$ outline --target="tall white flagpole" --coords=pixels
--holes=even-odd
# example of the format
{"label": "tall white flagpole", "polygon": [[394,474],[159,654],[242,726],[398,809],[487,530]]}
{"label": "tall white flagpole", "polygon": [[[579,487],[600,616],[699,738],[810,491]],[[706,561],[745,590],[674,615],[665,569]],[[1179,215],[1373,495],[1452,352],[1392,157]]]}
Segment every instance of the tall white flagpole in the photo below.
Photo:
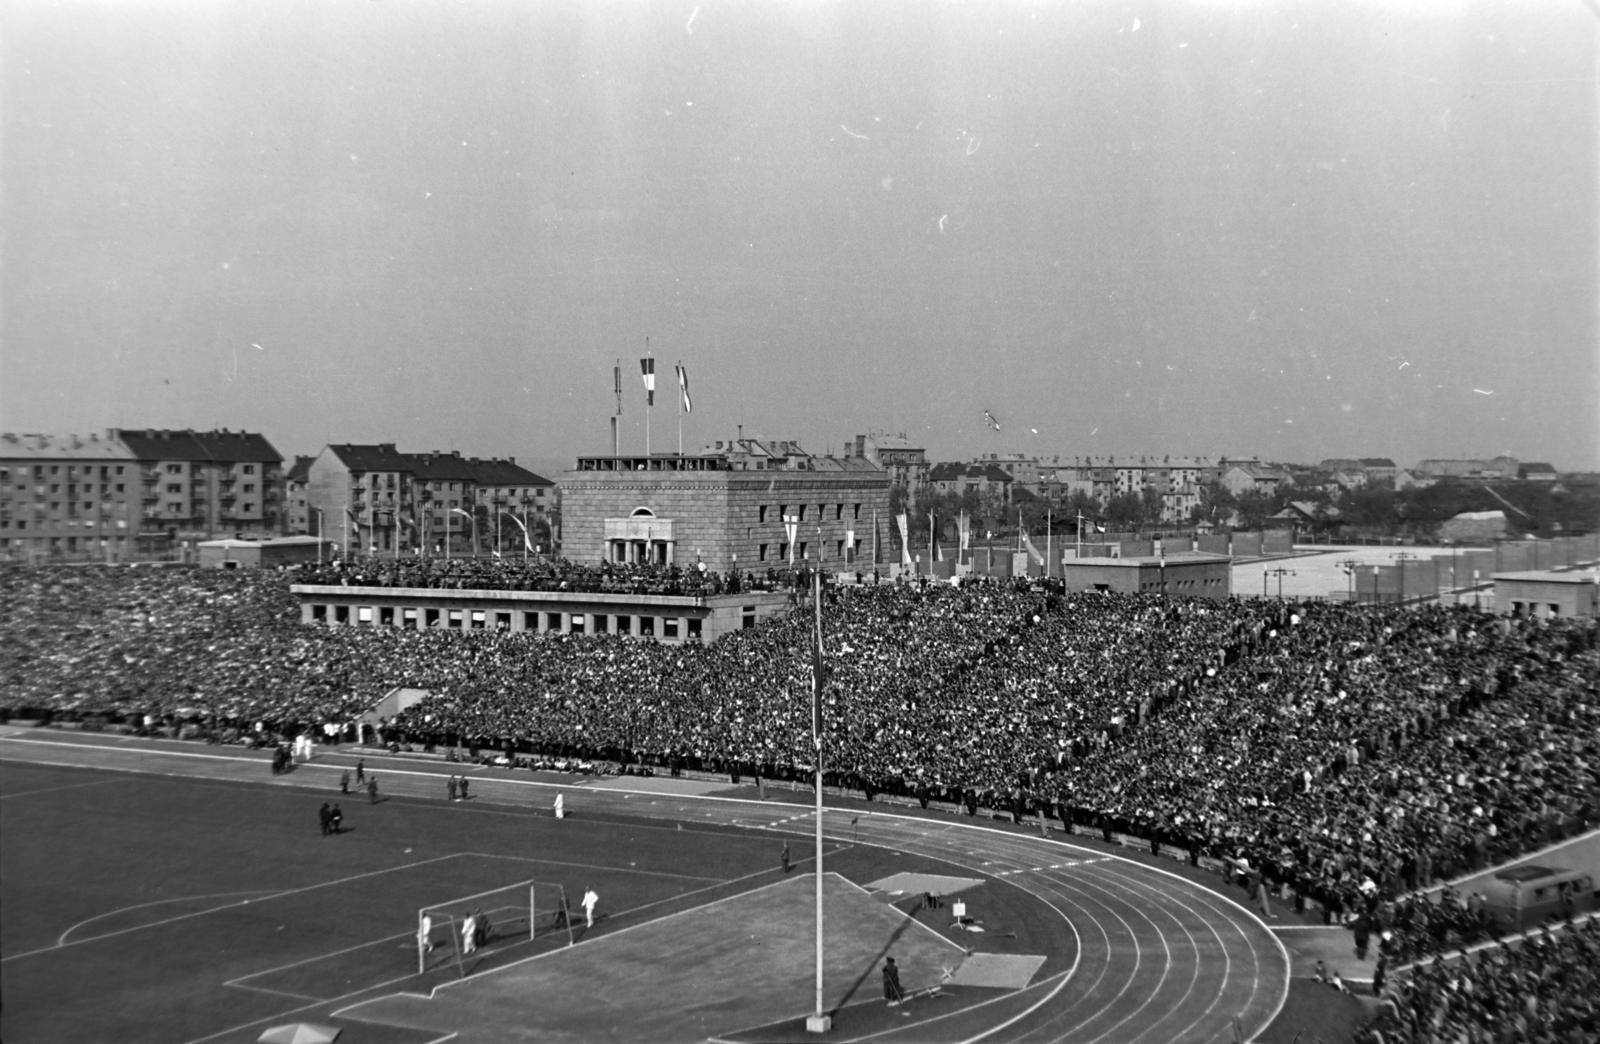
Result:
{"label": "tall white flagpole", "polygon": [[815,786],[816,821],[815,830],[816,880],[815,887],[816,919],[815,962],[815,1014],[807,1018],[806,1027],[810,1033],[825,1033],[831,1031],[831,1019],[824,1011],[823,819],[823,761],[822,718],[823,658],[819,568],[813,574],[814,590],[816,656],[814,670],[814,743],[816,755]]}
{"label": "tall white flagpole", "polygon": [[682,380],[682,364],[680,359],[675,375],[679,386],[677,390],[678,408],[677,414],[678,426],[678,456],[683,457],[683,431],[682,427],[683,413]]}

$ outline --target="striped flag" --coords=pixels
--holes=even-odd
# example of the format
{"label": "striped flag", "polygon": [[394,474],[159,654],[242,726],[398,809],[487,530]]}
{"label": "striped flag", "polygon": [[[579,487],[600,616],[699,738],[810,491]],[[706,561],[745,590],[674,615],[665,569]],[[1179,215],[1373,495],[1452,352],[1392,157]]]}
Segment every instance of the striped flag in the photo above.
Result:
{"label": "striped flag", "polygon": [[680,364],[675,367],[679,384],[682,405],[684,413],[693,413],[686,368]]}
{"label": "striped flag", "polygon": [[620,362],[614,366],[614,390],[616,398],[616,416],[621,416],[623,408],[623,391]]}
{"label": "striped flag", "polygon": [[643,379],[647,393],[647,406],[653,406],[653,399],[655,388],[655,370],[653,358],[644,358],[640,360]]}

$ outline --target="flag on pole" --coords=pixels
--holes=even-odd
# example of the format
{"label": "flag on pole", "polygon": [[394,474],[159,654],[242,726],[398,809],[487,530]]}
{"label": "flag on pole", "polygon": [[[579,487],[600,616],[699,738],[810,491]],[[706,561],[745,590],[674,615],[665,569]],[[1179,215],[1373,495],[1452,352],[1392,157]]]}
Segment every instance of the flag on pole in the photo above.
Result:
{"label": "flag on pole", "polygon": [[621,416],[623,411],[623,392],[620,361],[614,367],[614,390],[616,398],[616,416]]}
{"label": "flag on pole", "polygon": [[644,384],[647,392],[647,406],[653,406],[653,399],[655,388],[655,371],[653,358],[644,358],[640,360]]}
{"label": "flag on pole", "polygon": [[895,517],[900,532],[902,548],[902,565],[909,566],[913,564],[912,558],[909,548],[908,521],[906,514],[902,512]]}
{"label": "flag on pole", "polygon": [[959,550],[960,554],[964,555],[970,549],[971,527],[970,517],[964,509],[958,516]]}
{"label": "flag on pole", "polygon": [[685,413],[692,413],[692,402],[690,396],[686,368],[680,364],[675,367],[680,390],[682,406]]}
{"label": "flag on pole", "polygon": [[1023,533],[1023,541],[1027,552],[1034,562],[1042,566],[1045,562],[1045,556],[1039,552],[1035,545],[1032,544],[1031,538],[1025,530]]}

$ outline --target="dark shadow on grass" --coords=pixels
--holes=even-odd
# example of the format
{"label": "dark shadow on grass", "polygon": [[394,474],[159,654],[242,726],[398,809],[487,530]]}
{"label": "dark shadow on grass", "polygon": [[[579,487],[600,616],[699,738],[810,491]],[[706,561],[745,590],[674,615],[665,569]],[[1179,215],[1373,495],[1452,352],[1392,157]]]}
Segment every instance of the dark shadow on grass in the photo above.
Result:
{"label": "dark shadow on grass", "polygon": [[851,999],[864,982],[876,971],[883,958],[887,956],[893,946],[914,922],[913,918],[907,917],[895,931],[863,973],[851,985],[838,1002],[829,1012],[830,1016],[835,1015],[850,1003]]}

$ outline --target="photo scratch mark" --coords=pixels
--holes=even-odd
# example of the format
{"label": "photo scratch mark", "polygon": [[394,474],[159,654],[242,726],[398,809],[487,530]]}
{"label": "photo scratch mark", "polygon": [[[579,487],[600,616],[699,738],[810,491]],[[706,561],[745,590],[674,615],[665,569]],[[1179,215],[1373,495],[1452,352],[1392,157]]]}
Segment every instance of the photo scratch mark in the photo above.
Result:
{"label": "photo scratch mark", "polygon": [[861,134],[853,131],[843,124],[839,126],[847,135],[860,140],[870,140],[867,135]]}
{"label": "photo scratch mark", "polygon": [[692,35],[693,30],[692,26],[700,10],[700,6],[696,6],[692,11],[686,23],[686,34]]}

